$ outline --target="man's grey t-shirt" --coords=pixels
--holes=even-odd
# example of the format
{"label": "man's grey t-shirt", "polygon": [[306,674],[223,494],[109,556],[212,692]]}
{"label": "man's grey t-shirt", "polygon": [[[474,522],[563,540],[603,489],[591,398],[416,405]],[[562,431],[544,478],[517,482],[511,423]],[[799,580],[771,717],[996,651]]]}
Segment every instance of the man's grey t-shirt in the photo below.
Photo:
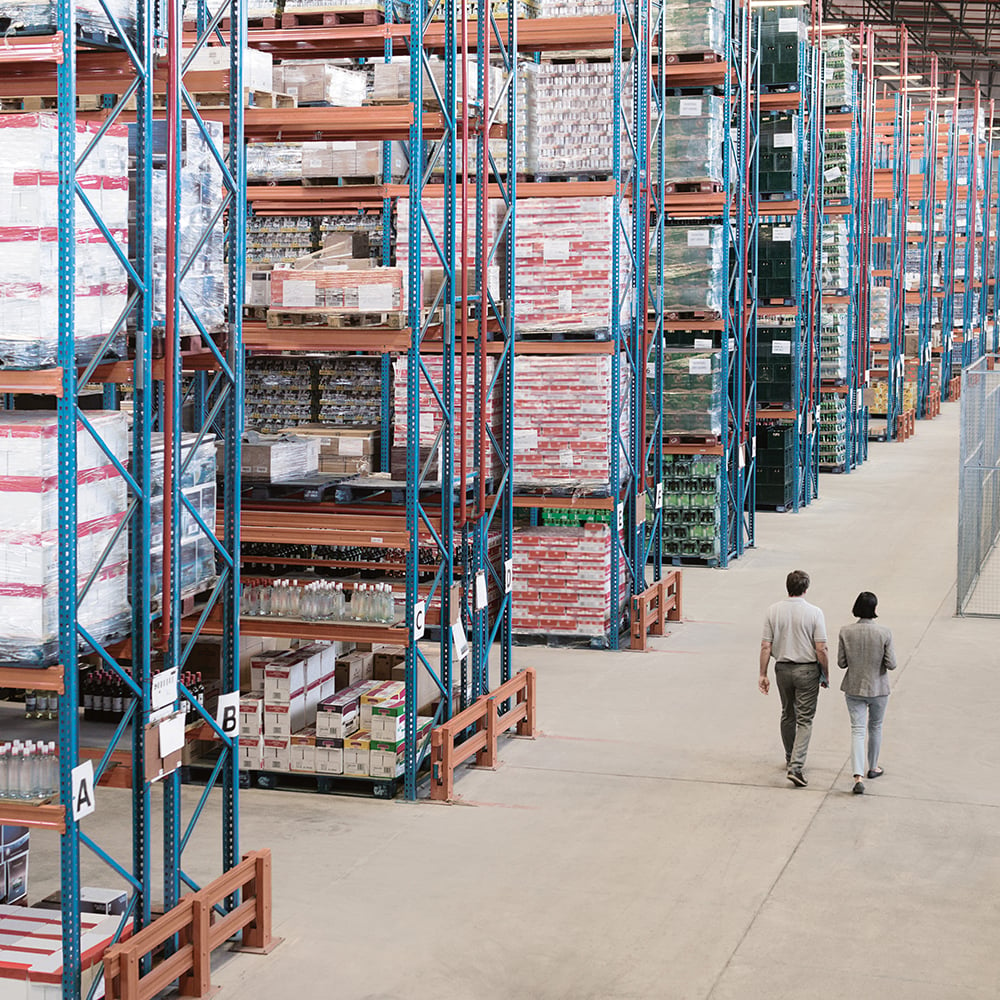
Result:
{"label": "man's grey t-shirt", "polygon": [[776,662],[815,663],[816,659],[815,644],[827,642],[825,621],[822,611],[801,597],[789,597],[770,606],[766,613],[762,639],[772,644],[772,654]]}

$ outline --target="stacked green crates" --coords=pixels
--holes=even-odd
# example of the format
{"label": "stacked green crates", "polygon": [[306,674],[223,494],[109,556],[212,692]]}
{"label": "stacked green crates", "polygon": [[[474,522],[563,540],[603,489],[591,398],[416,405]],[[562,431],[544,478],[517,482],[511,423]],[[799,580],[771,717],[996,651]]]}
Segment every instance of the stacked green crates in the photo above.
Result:
{"label": "stacked green crates", "polygon": [[722,456],[665,454],[663,469],[664,502],[663,515],[664,555],[668,558],[693,558],[711,562],[719,559],[721,548],[720,517],[722,485],[721,476]]}
{"label": "stacked green crates", "polygon": [[759,191],[761,196],[775,196],[792,197],[796,189],[799,163],[798,114],[784,112],[766,114],[761,118],[759,136]]}
{"label": "stacked green crates", "polygon": [[854,53],[852,42],[846,36],[828,37],[823,38],[825,101],[825,107],[832,109],[848,108],[852,103],[853,81],[852,81]]}
{"label": "stacked green crates", "polygon": [[611,523],[611,510],[589,510],[554,508],[543,508],[541,512],[541,520],[543,525],[571,526],[571,527],[580,526],[590,523]]}
{"label": "stacked green crates", "polygon": [[757,354],[757,403],[791,407],[793,403],[793,379],[794,371],[793,344],[794,328],[780,325],[758,327]]}
{"label": "stacked green crates", "polygon": [[758,506],[773,507],[786,507],[792,505],[794,498],[795,468],[794,453],[794,427],[790,424],[760,424],[757,429],[756,480],[756,502]]}
{"label": "stacked green crates", "polygon": [[756,9],[760,16],[759,28],[760,82],[764,89],[797,89],[799,80],[800,42],[808,41],[808,26],[809,6],[774,5]]}
{"label": "stacked green crates", "polygon": [[824,182],[823,193],[825,203],[845,202],[849,199],[851,162],[850,133],[842,129],[830,129],[824,135]]}
{"label": "stacked green crates", "polygon": [[819,463],[821,468],[826,469],[842,468],[846,464],[847,450],[847,399],[840,395],[824,395],[820,402]]}
{"label": "stacked green crates", "polygon": [[795,254],[797,244],[795,240],[795,225],[790,222],[760,223],[758,237],[758,276],[757,285],[759,298],[764,304],[773,300],[792,301],[798,297],[798,284]]}

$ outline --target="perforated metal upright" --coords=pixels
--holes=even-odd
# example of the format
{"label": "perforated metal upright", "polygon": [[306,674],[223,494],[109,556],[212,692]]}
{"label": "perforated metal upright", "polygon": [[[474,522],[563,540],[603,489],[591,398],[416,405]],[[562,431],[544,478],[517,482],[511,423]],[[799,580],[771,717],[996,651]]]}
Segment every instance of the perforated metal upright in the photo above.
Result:
{"label": "perforated metal upright", "polygon": [[[166,247],[163,406],[159,425],[164,441],[164,535],[161,641],[165,667],[183,671],[208,619],[217,615],[222,621],[220,680],[222,693],[238,691],[240,576],[240,446],[243,424],[244,359],[242,341],[242,312],[246,251],[246,187],[242,66],[246,42],[246,10],[238,0],[228,0],[211,11],[199,0],[198,23],[205,25],[191,49],[184,51],[181,0],[170,0],[166,9]],[[222,825],[221,866],[224,872],[239,862],[237,740],[228,736],[182,682],[178,684],[179,699],[186,700],[219,740],[221,752],[195,808],[185,817],[180,796],[180,774],[176,771],[163,780],[164,906],[171,909],[184,891],[201,887],[184,865],[184,851],[191,842],[213,790],[220,788]],[[224,195],[189,250],[183,250],[179,231],[182,191],[183,120],[191,121],[220,175]],[[229,110],[225,144],[213,136],[184,82],[184,75],[209,40],[229,46]],[[181,517],[191,518],[198,532],[211,543],[218,572],[216,582],[194,621],[182,621],[181,580]],[[192,446],[182,448],[181,323],[191,323],[212,357],[214,369],[205,391],[205,401]],[[223,329],[209,322],[202,304],[182,286],[214,234],[224,231],[226,267]],[[199,445],[211,434],[216,434],[221,490],[217,522],[208,524],[182,489]]]}
{"label": "perforated metal upright", "polygon": [[937,87],[938,69],[936,56],[932,60],[930,75],[932,88],[928,106],[923,113],[922,195],[920,205],[921,224],[924,237],[921,247],[920,287],[918,341],[917,418],[924,418],[927,413],[927,400],[930,393],[934,315],[935,261],[935,224],[937,199],[938,127]]}
{"label": "perforated metal upright", "polygon": [[[453,687],[452,586],[455,579],[455,473],[454,444],[456,437],[455,376],[456,290],[456,192],[457,58],[455,0],[436,0],[431,5],[420,1],[411,5],[410,40],[410,94],[415,116],[410,127],[408,321],[411,338],[407,352],[406,529],[408,533],[406,575],[406,626],[410,637],[406,657],[405,792],[408,799],[416,799],[418,770],[429,749],[429,743],[417,744],[417,705],[419,678],[425,671],[441,695],[434,724],[450,717]],[[441,602],[436,664],[428,654],[432,644],[417,645],[416,639],[423,638],[426,603],[436,598]],[[430,393],[431,418],[440,429],[425,461],[420,451],[421,386]],[[420,537],[426,537],[437,561],[428,595],[422,600],[418,591]],[[444,174],[439,197],[444,200],[438,224],[426,212],[425,191],[437,162],[443,163]],[[423,108],[432,107],[441,117],[440,141],[429,156],[425,144]],[[440,312],[440,372],[435,374],[425,360],[436,312]],[[424,309],[423,266],[441,267],[443,279],[433,301]],[[444,88],[440,88],[430,72],[429,57],[435,50],[444,62]],[[444,15],[443,41],[436,46],[430,36],[434,17]],[[435,493],[424,490],[437,459],[441,488]],[[422,261],[421,251],[425,231],[432,249],[432,261]],[[467,657],[463,657],[463,697],[470,682]],[[458,489],[464,493],[468,484],[460,482]],[[467,247],[459,247],[464,261]]]}
{"label": "perforated metal upright", "polygon": [[[965,192],[964,217],[965,238],[962,247],[963,270],[962,327],[962,368],[966,367],[983,354],[985,349],[985,332],[979,321],[979,309],[974,307],[979,283],[979,261],[977,231],[977,216],[981,217],[980,192],[984,190],[983,175],[980,165],[979,119],[983,109],[978,84],[974,88],[972,104],[973,122],[967,140],[963,184]],[[955,111],[957,118],[958,110],[957,105]]]}
{"label": "perforated metal upright", "polygon": [[942,400],[950,398],[955,324],[955,303],[956,281],[955,273],[957,208],[958,202],[958,162],[960,141],[958,119],[960,89],[959,80],[956,75],[954,83],[951,124],[945,161],[946,196],[943,226],[943,265],[942,290],[940,376]]}
{"label": "perforated metal upright", "polygon": [[[911,103],[905,91],[894,96],[894,114],[892,148],[892,168],[893,194],[890,205],[889,228],[889,257],[888,261],[890,297],[888,352],[888,386],[886,420],[886,440],[894,440],[897,435],[897,420],[903,410],[903,379],[904,367],[903,350],[905,334],[905,257],[909,200],[910,124]],[[903,59],[901,65],[907,65]]]}

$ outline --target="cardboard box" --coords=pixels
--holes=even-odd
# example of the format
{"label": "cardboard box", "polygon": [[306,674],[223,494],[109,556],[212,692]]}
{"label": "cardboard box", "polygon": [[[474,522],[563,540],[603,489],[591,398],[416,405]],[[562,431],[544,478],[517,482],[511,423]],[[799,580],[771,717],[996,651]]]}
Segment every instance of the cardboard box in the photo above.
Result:
{"label": "cardboard box", "polygon": [[345,107],[360,107],[365,99],[366,83],[366,74],[362,71],[351,70],[336,66],[326,60],[288,60],[273,69],[273,83],[277,92],[296,97],[299,105],[315,104]]}
{"label": "cardboard box", "polygon": [[290,736],[282,739],[272,738],[265,738],[262,753],[261,770],[268,771],[288,772],[290,768]]}
{"label": "cardboard box", "polygon": [[371,706],[371,715],[370,730],[373,739],[381,741],[397,741],[405,739],[405,697],[397,697],[395,699]]}
{"label": "cardboard box", "polygon": [[239,735],[241,739],[245,737],[252,739],[260,737],[263,729],[263,722],[264,700],[263,691],[257,690],[241,696],[239,709],[240,715],[240,724]]}
{"label": "cardboard box", "polygon": [[263,737],[259,735],[255,737],[239,737],[238,747],[239,770],[260,770],[262,765],[264,742]]}
{"label": "cardboard box", "polygon": [[354,652],[338,657],[336,663],[335,670],[336,692],[355,686],[363,681],[373,679],[374,659],[372,654],[355,650]]}
{"label": "cardboard box", "polygon": [[271,308],[286,310],[305,309],[340,310],[363,312],[396,312],[404,308],[404,271],[399,267],[352,268],[349,260],[341,260],[320,268],[277,268],[271,274]]}
{"label": "cardboard box", "polygon": [[315,773],[343,775],[344,771],[344,740],[337,738],[317,736],[315,743]]}
{"label": "cardboard box", "polygon": [[375,469],[380,452],[380,434],[377,428],[364,426],[354,427],[344,427],[328,424],[304,424],[291,428],[286,428],[280,433],[294,433],[305,436],[315,436],[320,443],[319,468],[320,473],[341,474],[367,474]]}
{"label": "cardboard box", "polygon": [[261,435],[251,431],[244,435],[241,453],[241,470],[243,478],[248,481],[280,483],[306,478],[317,473],[319,458],[319,443],[313,439],[284,436]]}
{"label": "cardboard box", "polygon": [[[397,739],[379,739],[373,732],[369,746],[369,763],[371,777],[390,778],[401,776],[405,769],[405,741],[402,736]],[[433,722],[433,718],[417,717],[417,740],[419,745],[426,736]]]}
{"label": "cardboard box", "polygon": [[372,717],[372,710],[374,706],[401,698],[405,691],[405,683],[392,681],[377,683],[376,685],[361,695],[361,727],[365,730],[370,730]]}
{"label": "cardboard box", "polygon": [[315,715],[313,710],[312,718],[308,718],[306,704],[304,698],[298,698],[290,705],[269,705],[265,703],[264,709],[263,734],[266,739],[289,739],[293,733],[302,729],[313,722]]}
{"label": "cardboard box", "polygon": [[334,737],[343,739],[360,729],[360,699],[362,687],[356,686],[345,690],[323,701],[317,706],[316,723],[316,731],[318,736]]}
{"label": "cardboard box", "polygon": [[406,677],[395,678],[392,676],[393,668],[401,664],[405,666],[406,648],[401,646],[384,646],[374,654],[374,662],[373,675],[374,679],[384,681],[397,679],[402,680]]}
{"label": "cardboard box", "polygon": [[361,730],[343,741],[344,775],[368,776],[370,765],[370,733],[365,730]]}
{"label": "cardboard box", "polygon": [[308,773],[316,773],[316,729],[311,727],[291,736],[289,754],[289,768],[291,772]]}

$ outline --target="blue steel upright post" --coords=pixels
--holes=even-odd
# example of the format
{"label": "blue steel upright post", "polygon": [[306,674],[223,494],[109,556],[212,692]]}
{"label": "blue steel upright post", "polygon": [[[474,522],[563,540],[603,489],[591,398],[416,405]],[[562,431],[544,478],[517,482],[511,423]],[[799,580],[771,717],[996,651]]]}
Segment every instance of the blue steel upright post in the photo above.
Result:
{"label": "blue steel upright post", "polygon": [[944,222],[944,238],[942,287],[943,295],[941,317],[941,371],[940,375],[942,400],[950,398],[953,347],[955,323],[955,284],[956,222],[958,194],[958,159],[959,137],[958,119],[959,103],[959,81],[957,75],[954,84],[954,99],[951,105],[951,123],[946,160],[946,181],[947,185]]}

